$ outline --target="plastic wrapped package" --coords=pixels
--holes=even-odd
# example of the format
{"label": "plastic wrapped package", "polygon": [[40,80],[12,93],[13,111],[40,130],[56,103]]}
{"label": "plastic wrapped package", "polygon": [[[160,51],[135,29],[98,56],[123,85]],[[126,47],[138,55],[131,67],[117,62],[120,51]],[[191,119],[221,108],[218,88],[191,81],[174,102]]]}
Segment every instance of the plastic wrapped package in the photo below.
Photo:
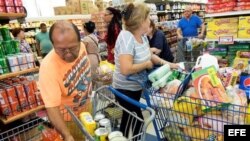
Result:
{"label": "plastic wrapped package", "polygon": [[223,111],[223,117],[227,119],[227,121],[231,123],[232,124],[245,124],[246,113],[247,109],[247,100],[246,93],[242,90],[238,88],[238,86],[233,87],[229,86],[231,87],[227,87],[227,93],[232,99],[232,105],[227,108],[227,109]]}

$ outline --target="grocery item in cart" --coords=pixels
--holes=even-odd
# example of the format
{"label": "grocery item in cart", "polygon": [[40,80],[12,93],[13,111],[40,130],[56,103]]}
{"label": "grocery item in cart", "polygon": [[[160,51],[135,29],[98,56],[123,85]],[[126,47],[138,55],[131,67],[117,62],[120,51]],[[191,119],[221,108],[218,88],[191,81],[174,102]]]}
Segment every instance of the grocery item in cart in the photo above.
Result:
{"label": "grocery item in cart", "polygon": [[207,129],[214,131],[220,132],[224,132],[224,125],[232,124],[226,120],[228,119],[222,117],[222,115],[207,113],[207,114],[201,117],[199,117],[198,121],[202,128]]}
{"label": "grocery item in cart", "polygon": [[172,74],[172,71],[170,71],[168,72],[158,80],[154,82],[153,82],[152,86],[156,89],[162,88],[162,87],[166,86],[167,82],[169,78]]}
{"label": "grocery item in cart", "polygon": [[175,95],[177,93],[178,89],[179,85],[180,87],[181,81],[176,79],[175,80],[168,82],[165,87],[161,88],[160,91],[161,94],[165,94],[163,93],[168,94]]}
{"label": "grocery item in cart", "polygon": [[108,130],[105,128],[99,128],[95,130],[95,140],[98,141],[108,141]]}
{"label": "grocery item in cart", "polygon": [[165,137],[170,141],[190,141],[190,138],[184,134],[184,132],[179,129],[180,128],[174,125],[170,124],[170,125],[165,127],[164,129],[164,133],[163,131]]}
{"label": "grocery item in cart", "polygon": [[215,66],[216,70],[220,69],[219,68],[218,62],[217,58],[209,54],[210,53],[207,53],[203,54],[204,55],[198,57],[196,63],[195,68],[200,68],[201,66],[201,69],[204,69],[211,66]]}
{"label": "grocery item in cart", "polygon": [[[197,71],[193,73],[192,72],[193,83],[199,98],[202,99],[202,102],[204,106],[203,107],[204,110],[209,108],[210,107],[218,107],[220,104],[225,103],[225,105],[226,105],[231,102],[231,100],[228,96],[224,88],[220,79],[218,78],[217,73],[217,72],[214,66],[212,66],[205,69]],[[217,103],[215,102],[219,102],[219,104]]]}
{"label": "grocery item in cart", "polygon": [[239,76],[241,72],[242,71],[234,69],[231,67],[227,67],[223,68],[220,68],[218,72],[219,72],[219,76],[222,82],[224,87],[233,86],[235,86],[238,80],[239,80]]}
{"label": "grocery item in cart", "polygon": [[212,130],[205,129],[198,127],[194,127],[190,126],[189,128],[184,128],[184,131],[185,135],[190,136],[188,137],[192,138],[192,141],[198,141],[205,140],[209,140],[212,135],[215,139],[213,140],[220,141],[224,141],[224,138],[222,134],[211,131]]}
{"label": "grocery item in cart", "polygon": [[80,114],[80,119],[82,123],[88,132],[93,136],[95,135],[96,123],[93,119],[92,115],[88,112],[83,112],[81,113]]}
{"label": "grocery item in cart", "polygon": [[240,58],[236,57],[234,60],[233,64],[233,68],[244,71],[247,67],[248,63],[248,58]]}
{"label": "grocery item in cart", "polygon": [[224,118],[231,124],[245,124],[246,113],[247,107],[247,100],[246,93],[242,90],[239,89],[238,86],[233,87],[229,86],[228,88],[227,86],[227,91],[228,95],[232,98],[232,105],[231,105],[225,109],[222,113]]}
{"label": "grocery item in cart", "polygon": [[42,141],[63,141],[62,138],[59,133],[56,133],[58,132],[54,129],[46,128],[45,130],[44,126],[40,125],[39,127],[38,125],[38,130],[41,131],[42,135]]}
{"label": "grocery item in cart", "polygon": [[7,95],[4,89],[0,89],[0,114],[5,117],[7,118],[13,115],[12,114],[11,108],[9,104]]}
{"label": "grocery item in cart", "polygon": [[148,75],[149,80],[153,83],[159,80],[160,79],[170,71],[170,67],[167,63],[166,65],[164,65],[154,71]]}

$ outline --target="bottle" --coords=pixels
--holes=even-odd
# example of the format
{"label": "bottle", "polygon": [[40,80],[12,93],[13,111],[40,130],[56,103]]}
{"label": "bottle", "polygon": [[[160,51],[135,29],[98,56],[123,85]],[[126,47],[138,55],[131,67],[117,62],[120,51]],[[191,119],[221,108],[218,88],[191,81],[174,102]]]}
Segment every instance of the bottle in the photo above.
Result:
{"label": "bottle", "polygon": [[39,127],[38,125],[38,130],[42,132],[42,139],[43,137],[42,141],[63,141],[61,138],[61,137],[57,132],[55,129],[49,129],[51,128],[45,129],[41,124]]}
{"label": "bottle", "polygon": [[191,39],[187,39],[189,40],[186,42],[186,51],[188,52],[192,51],[192,43]]}

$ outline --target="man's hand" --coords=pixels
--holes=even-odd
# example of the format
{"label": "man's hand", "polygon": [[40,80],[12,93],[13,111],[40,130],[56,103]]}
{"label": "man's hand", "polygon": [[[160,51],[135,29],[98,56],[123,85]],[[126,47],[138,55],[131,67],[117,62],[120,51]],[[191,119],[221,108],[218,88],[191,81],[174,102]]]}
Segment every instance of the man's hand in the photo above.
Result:
{"label": "man's hand", "polygon": [[204,37],[204,35],[203,34],[199,34],[198,37],[199,39],[203,39]]}

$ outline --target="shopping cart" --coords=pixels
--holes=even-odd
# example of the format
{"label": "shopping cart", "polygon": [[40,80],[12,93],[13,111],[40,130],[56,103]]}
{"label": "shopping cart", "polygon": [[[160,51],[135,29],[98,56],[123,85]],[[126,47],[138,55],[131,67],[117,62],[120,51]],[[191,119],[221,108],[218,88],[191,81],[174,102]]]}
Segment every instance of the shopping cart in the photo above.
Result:
{"label": "shopping cart", "polygon": [[[116,90],[110,86],[103,86],[99,88],[98,88],[95,93],[93,97],[92,104],[93,102],[93,115],[95,115],[101,113],[105,115],[111,122],[111,127],[112,131],[118,130],[119,129],[122,112],[123,111],[129,114],[128,122],[129,120],[130,122],[126,127],[127,127],[127,132],[132,132],[136,129],[132,126],[137,124],[138,123],[140,123],[141,127],[140,128],[139,134],[135,135],[130,135],[128,139],[129,141],[132,140],[140,140],[145,141],[145,137],[147,128],[150,123],[154,119],[155,115],[155,114],[154,110],[145,105],[134,100],[124,95]],[[126,107],[122,107],[116,100],[114,97],[110,97],[110,95],[105,95],[108,93],[103,93],[103,91],[108,91],[112,92],[115,96],[125,100],[126,101],[148,112],[150,116],[146,119],[145,120],[140,118],[134,113],[130,111],[127,110]],[[87,137],[88,140],[93,141],[94,139],[87,131],[85,127],[83,126],[81,122],[77,117],[72,111],[70,108],[66,107],[69,112],[73,118],[75,122],[81,130],[83,134]],[[132,123],[133,124],[131,127],[130,124]]]}
{"label": "shopping cart", "polygon": [[[189,96],[184,96],[183,93],[188,88],[187,86],[191,79],[191,73],[187,75],[186,79],[182,82],[178,89],[177,94],[172,94],[168,93],[160,94],[159,91],[151,87],[151,83],[147,79],[147,73],[145,72],[140,74],[141,79],[137,78],[136,80],[128,77],[129,80],[138,82],[143,88],[144,94],[147,104],[155,110],[156,114],[155,120],[153,122],[157,137],[159,141],[163,140],[174,141],[199,141],[203,140],[210,141],[216,141],[214,140],[223,141],[224,139],[224,125],[239,125],[246,124],[247,118],[250,113],[247,113],[247,101],[244,106],[227,103],[223,103],[209,100],[196,98],[195,100]],[[213,103],[214,107],[208,107],[206,103]],[[204,107],[208,109],[204,110]]]}
{"label": "shopping cart", "polygon": [[203,45],[201,44],[196,47],[192,48],[192,42],[191,45],[187,45],[187,43],[190,39],[190,41],[193,39],[197,39],[197,37],[186,37],[178,41],[178,43],[176,59],[177,62],[188,62],[191,64],[189,65],[194,65],[197,58],[202,54],[203,50]]}

